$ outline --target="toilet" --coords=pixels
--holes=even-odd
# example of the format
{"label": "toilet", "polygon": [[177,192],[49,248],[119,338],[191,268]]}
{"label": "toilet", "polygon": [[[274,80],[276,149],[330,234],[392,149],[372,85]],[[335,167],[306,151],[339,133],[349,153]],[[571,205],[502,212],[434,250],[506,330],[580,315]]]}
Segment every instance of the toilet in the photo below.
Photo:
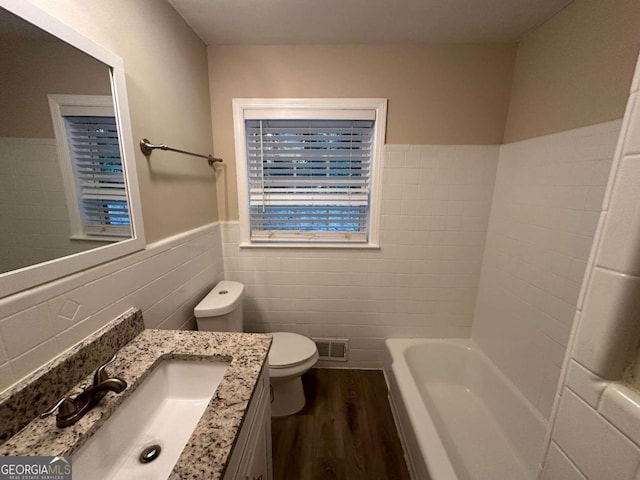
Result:
{"label": "toilet", "polygon": [[[301,377],[306,372],[317,362],[319,355],[315,343],[310,339],[302,335],[288,332],[275,332],[268,359],[271,388],[271,415],[275,417],[290,415],[299,411],[305,406],[305,397]],[[244,285],[238,282],[230,281],[220,281],[194,309],[198,330],[203,331],[220,331],[243,332],[243,317],[242,298],[244,290]]]}

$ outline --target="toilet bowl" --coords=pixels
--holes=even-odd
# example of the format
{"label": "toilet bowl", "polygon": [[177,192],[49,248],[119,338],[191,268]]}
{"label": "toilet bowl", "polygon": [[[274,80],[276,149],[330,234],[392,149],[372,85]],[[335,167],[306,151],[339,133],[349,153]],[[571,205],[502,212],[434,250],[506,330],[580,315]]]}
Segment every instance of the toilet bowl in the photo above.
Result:
{"label": "toilet bowl", "polygon": [[[319,355],[315,343],[305,336],[288,332],[274,332],[272,345],[269,354],[269,371],[271,386],[271,416],[284,416],[293,414],[301,410],[305,404],[305,399],[301,376],[316,364]],[[242,298],[244,290],[244,285],[238,282],[230,281],[220,281],[194,309],[194,313],[199,331],[228,331],[239,332],[243,331],[243,319]]]}
{"label": "toilet bowl", "polygon": [[308,338],[294,333],[284,332],[274,332],[273,340],[269,356],[269,368],[270,380],[272,388],[271,393],[272,397],[271,414],[276,417],[289,415],[299,411],[305,406],[305,399],[301,376],[317,363],[319,355],[315,343]]}

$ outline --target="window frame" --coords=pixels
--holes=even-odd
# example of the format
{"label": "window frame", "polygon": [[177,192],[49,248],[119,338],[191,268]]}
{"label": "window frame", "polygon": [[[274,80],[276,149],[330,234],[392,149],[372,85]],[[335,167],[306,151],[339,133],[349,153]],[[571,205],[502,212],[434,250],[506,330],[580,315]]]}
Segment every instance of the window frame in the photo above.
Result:
{"label": "window frame", "polygon": [[[239,247],[280,248],[354,248],[359,249],[380,248],[379,240],[382,180],[386,126],[387,98],[343,98],[339,99],[325,98],[304,99],[300,98],[291,99],[237,98],[232,100],[234,124],[235,150],[240,232]],[[338,119],[357,120],[358,111],[375,112],[374,135],[372,147],[367,241],[359,243],[351,242],[314,241],[310,239],[297,241],[265,242],[251,241],[249,205],[249,188],[247,162],[245,117],[258,115],[267,119]]]}
{"label": "window frame", "polygon": [[[49,94],[48,98],[58,153],[58,160],[61,171],[71,229],[71,240],[108,241],[118,242],[132,234],[109,232],[108,226],[105,232],[99,232],[85,224],[81,210],[81,196],[67,134],[67,128],[64,118],[64,110],[78,108],[78,115],[95,116],[113,116],[117,123],[113,99],[110,95],[85,95],[63,94]],[[129,223],[129,232],[131,232],[131,223]],[[131,221],[131,213],[129,208],[129,216]]]}

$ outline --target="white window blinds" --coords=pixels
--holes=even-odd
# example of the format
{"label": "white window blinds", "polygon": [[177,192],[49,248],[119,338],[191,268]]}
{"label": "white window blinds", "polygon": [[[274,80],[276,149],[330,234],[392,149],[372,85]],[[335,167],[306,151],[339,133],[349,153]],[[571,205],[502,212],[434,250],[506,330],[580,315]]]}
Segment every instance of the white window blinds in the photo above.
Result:
{"label": "white window blinds", "polygon": [[253,242],[289,241],[342,242],[367,242],[374,127],[374,120],[293,120],[289,119],[259,120],[245,120],[249,205],[250,235]]}
{"label": "white window blinds", "polygon": [[124,176],[120,153],[116,124],[114,116],[95,116],[65,115],[64,120],[76,184],[79,207],[85,234],[104,235],[131,236],[130,220]]}

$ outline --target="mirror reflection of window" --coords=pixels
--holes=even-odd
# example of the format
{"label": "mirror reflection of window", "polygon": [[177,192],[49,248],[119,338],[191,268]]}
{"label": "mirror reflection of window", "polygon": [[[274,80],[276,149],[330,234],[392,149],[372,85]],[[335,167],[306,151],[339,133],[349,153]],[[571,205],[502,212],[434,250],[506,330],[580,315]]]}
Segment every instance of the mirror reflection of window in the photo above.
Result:
{"label": "mirror reflection of window", "polygon": [[[78,184],[73,173],[71,186],[59,158],[59,146],[50,111],[49,96],[69,96],[102,97],[110,109],[103,117],[111,117],[111,126],[103,122],[94,131],[97,138],[100,129],[113,129],[115,121],[111,88],[110,68],[92,57],[10,13],[0,7],[0,136],[0,273],[6,272],[111,244],[131,237],[129,210],[121,165],[117,168],[114,153],[120,154],[117,135],[108,138],[109,147],[96,140],[93,150],[105,150],[97,160],[100,170],[93,173],[93,180],[78,176]],[[70,166],[85,175],[89,161],[82,168]],[[70,191],[74,196],[74,207],[69,198]]]}
{"label": "mirror reflection of window", "polygon": [[71,228],[72,238],[78,240],[110,240],[117,241],[122,237],[128,238],[131,233],[126,189],[117,128],[111,96],[71,95],[49,95],[49,104],[56,137],[60,167],[63,177]]}
{"label": "mirror reflection of window", "polygon": [[64,117],[68,144],[71,151],[76,183],[78,201],[81,212],[83,232],[88,235],[118,235],[128,237],[130,233],[130,224],[122,163],[119,148],[115,116],[89,116],[70,115]]}

